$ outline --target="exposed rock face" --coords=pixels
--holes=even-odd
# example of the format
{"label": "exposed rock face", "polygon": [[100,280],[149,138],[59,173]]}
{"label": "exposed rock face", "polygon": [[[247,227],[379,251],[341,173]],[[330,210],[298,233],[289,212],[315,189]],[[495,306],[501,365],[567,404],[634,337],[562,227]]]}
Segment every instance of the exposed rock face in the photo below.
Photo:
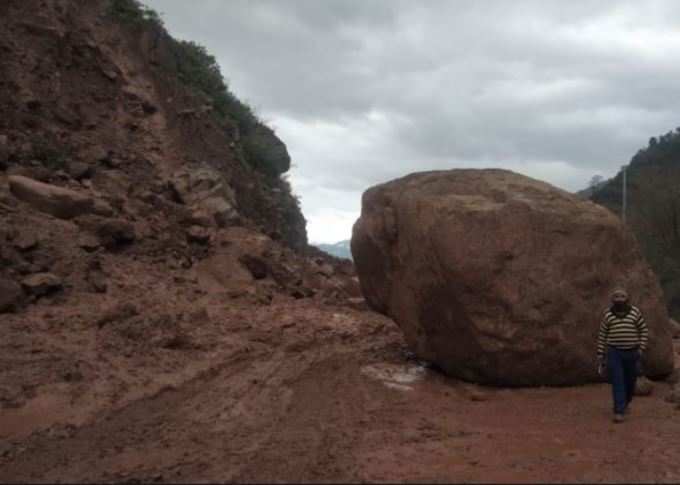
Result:
{"label": "exposed rock face", "polygon": [[402,329],[407,340],[420,357],[436,362],[448,373],[472,381],[497,385],[565,385],[598,380],[594,362],[599,321],[613,285],[624,284],[646,316],[650,330],[650,345],[644,366],[649,376],[666,375],[673,370],[671,333],[661,291],[654,275],[642,258],[632,234],[622,227],[617,217],[607,210],[539,181],[503,170],[454,170],[445,172],[418,173],[369,189],[363,196],[362,215],[353,228],[352,251],[364,294],[371,307],[393,318]]}
{"label": "exposed rock face", "polygon": [[92,212],[94,208],[94,202],[92,198],[64,188],[44,183],[19,175],[9,177],[10,188],[13,194],[19,199],[29,204],[40,211],[45,212],[62,219],[69,219],[84,214]]}
{"label": "exposed rock face", "polygon": [[220,173],[206,164],[201,167],[176,174],[170,182],[170,186],[175,196],[178,201],[191,207],[195,213],[207,215],[213,223],[221,227],[225,227],[238,216],[235,193],[225,181]]}

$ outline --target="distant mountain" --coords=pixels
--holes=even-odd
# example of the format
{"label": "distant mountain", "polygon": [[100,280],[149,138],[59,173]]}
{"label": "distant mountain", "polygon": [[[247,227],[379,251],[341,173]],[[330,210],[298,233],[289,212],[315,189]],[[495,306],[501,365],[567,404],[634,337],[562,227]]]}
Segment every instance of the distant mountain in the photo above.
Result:
{"label": "distant mountain", "polygon": [[612,180],[610,179],[596,181],[598,182],[594,183],[593,184],[593,180],[588,187],[575,193],[579,198],[587,200],[592,198],[593,194],[602,188]]}
{"label": "distant mountain", "polygon": [[313,244],[315,246],[323,251],[336,257],[352,260],[350,245],[350,240],[345,240],[336,243],[330,244]]}

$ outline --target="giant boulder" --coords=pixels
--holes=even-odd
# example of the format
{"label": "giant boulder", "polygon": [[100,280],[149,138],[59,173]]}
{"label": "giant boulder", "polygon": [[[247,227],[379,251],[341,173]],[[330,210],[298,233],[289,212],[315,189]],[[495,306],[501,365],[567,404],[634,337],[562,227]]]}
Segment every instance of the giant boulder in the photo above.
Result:
{"label": "giant boulder", "polygon": [[526,386],[575,384],[598,380],[595,363],[596,341],[600,317],[614,285],[625,285],[646,316],[650,331],[650,343],[644,368],[652,378],[673,372],[673,360],[670,328],[662,294],[655,276],[642,258],[633,234],[608,210],[539,181],[504,170],[453,170],[440,172],[418,173],[372,188],[363,195],[361,216],[354,226],[351,248],[362,289],[370,307],[393,318],[403,331],[407,342],[420,357],[437,363],[446,373],[471,381],[494,385]]}

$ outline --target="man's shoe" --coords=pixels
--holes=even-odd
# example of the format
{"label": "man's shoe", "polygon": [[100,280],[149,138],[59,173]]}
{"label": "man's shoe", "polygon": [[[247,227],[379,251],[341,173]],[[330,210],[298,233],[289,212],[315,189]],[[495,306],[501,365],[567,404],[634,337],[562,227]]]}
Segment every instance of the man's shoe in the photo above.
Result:
{"label": "man's shoe", "polygon": [[624,417],[623,414],[615,414],[613,420],[616,423],[621,423],[624,421]]}
{"label": "man's shoe", "polygon": [[630,414],[631,410],[631,405],[630,403],[625,406],[623,414],[626,415]]}

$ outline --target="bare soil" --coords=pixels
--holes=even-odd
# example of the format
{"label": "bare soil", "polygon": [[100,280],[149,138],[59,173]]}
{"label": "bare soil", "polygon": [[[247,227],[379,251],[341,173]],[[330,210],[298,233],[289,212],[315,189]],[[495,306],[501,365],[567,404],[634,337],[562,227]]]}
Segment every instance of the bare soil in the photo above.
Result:
{"label": "bare soil", "polygon": [[52,318],[71,330],[56,333],[45,319],[43,331],[32,320],[50,312],[48,303],[31,306],[23,320],[13,320],[11,340],[2,341],[3,362],[24,358],[24,366],[11,365],[13,376],[3,373],[3,382],[23,382],[23,404],[0,411],[0,481],[5,482],[149,482],[379,482],[680,482],[677,438],[680,434],[680,412],[664,400],[670,385],[656,382],[652,396],[635,398],[633,411],[624,424],[612,424],[609,386],[602,384],[570,388],[491,389],[453,380],[411,358],[394,323],[376,314],[317,304],[313,299],[296,300],[278,297],[270,307],[199,300],[204,317],[189,334],[193,347],[182,350],[151,349],[147,354],[121,352],[116,339],[97,339],[95,328],[64,322],[56,309]]}

